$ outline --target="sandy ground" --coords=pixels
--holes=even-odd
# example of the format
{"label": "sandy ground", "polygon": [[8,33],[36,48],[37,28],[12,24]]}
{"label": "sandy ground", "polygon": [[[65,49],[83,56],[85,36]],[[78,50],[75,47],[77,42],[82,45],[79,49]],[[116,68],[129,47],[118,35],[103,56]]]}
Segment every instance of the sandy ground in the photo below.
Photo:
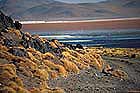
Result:
{"label": "sandy ground", "polygon": [[122,79],[108,75],[101,73],[100,73],[93,68],[87,69],[80,72],[79,74],[75,75],[73,74],[69,76],[66,78],[64,78],[50,79],[49,84],[49,86],[58,87],[60,87],[65,90],[66,93],[117,93],[115,92],[120,93],[140,93],[140,58],[121,57],[118,57],[102,56],[105,61],[110,64],[113,68],[120,69],[124,71],[128,74],[128,78],[124,79]]}
{"label": "sandy ground", "polygon": [[130,29],[136,28],[134,29],[139,28],[140,28],[140,19],[134,19],[132,20],[115,20],[103,21],[87,22],[83,22],[67,23],[46,23],[30,24],[24,24],[23,26],[23,30],[26,31],[31,31],[29,30],[35,31],[39,31],[41,30],[44,31],[42,30],[47,31],[54,30],[58,31],[63,30],[87,30],[102,29],[127,29],[132,28]]}

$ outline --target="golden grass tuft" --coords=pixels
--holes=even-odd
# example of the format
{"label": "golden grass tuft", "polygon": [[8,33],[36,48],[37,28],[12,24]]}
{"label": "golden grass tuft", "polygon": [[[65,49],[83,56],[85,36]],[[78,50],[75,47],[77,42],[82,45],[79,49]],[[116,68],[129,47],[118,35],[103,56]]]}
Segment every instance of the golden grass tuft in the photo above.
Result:
{"label": "golden grass tuft", "polygon": [[67,76],[67,74],[68,74],[66,70],[63,66],[59,65],[56,66],[58,70],[60,76]]}
{"label": "golden grass tuft", "polygon": [[53,89],[47,88],[49,89],[44,89],[39,92],[41,93],[65,93],[64,90],[59,88]]}
{"label": "golden grass tuft", "polygon": [[128,78],[128,74],[125,72],[121,70],[116,69],[110,73],[112,74],[112,75],[119,78],[126,79]]}
{"label": "golden grass tuft", "polygon": [[58,41],[59,40],[54,40],[54,43],[59,47],[65,46]]}
{"label": "golden grass tuft", "polygon": [[53,42],[51,42],[49,43],[51,47],[56,48],[58,48],[56,44]]}
{"label": "golden grass tuft", "polygon": [[31,93],[29,91],[21,87],[17,87],[16,89],[16,93]]}
{"label": "golden grass tuft", "polygon": [[10,73],[9,72],[4,70],[4,72],[3,70],[0,74],[0,81],[5,80],[3,79],[7,80],[11,79],[17,76]]}
{"label": "golden grass tuft", "polygon": [[12,28],[11,29],[10,27],[9,32],[14,34],[21,39],[22,36],[19,30],[16,30]]}
{"label": "golden grass tuft", "polygon": [[29,90],[31,93],[40,93],[40,89],[38,88],[34,88],[34,87]]}
{"label": "golden grass tuft", "polygon": [[22,81],[19,77],[15,77],[14,80],[15,83],[19,86],[23,87],[24,86]]}
{"label": "golden grass tuft", "polygon": [[36,59],[32,54],[31,52],[27,52],[29,56],[29,59],[33,61],[37,60]]}
{"label": "golden grass tuft", "polygon": [[44,69],[36,69],[33,74],[34,76],[39,78],[43,80],[48,80],[49,75],[47,71]]}
{"label": "golden grass tuft", "polygon": [[[29,48],[27,50],[29,55],[30,54],[30,57],[32,59],[33,58],[37,60],[42,60],[42,53],[40,51],[38,51],[33,48]],[[31,54],[33,54],[31,55]],[[32,56],[32,55],[34,55]],[[30,52],[30,53],[29,53]],[[31,54],[30,53],[31,53]],[[33,57],[34,56],[34,57]]]}
{"label": "golden grass tuft", "polygon": [[44,89],[49,88],[46,82],[47,81],[41,81],[40,84],[39,89]]}
{"label": "golden grass tuft", "polygon": [[0,91],[2,93],[17,93],[16,90],[13,89],[13,88],[5,86],[6,87],[3,87]]}
{"label": "golden grass tuft", "polygon": [[93,61],[91,63],[100,71],[102,71],[104,67],[104,62],[103,62],[99,59],[93,58]]}
{"label": "golden grass tuft", "polygon": [[6,51],[0,51],[0,57],[8,60],[8,61],[12,61],[10,60],[17,58],[15,56],[11,54]]}
{"label": "golden grass tuft", "polygon": [[55,79],[56,78],[58,77],[58,73],[55,71],[51,71],[50,75],[51,73],[51,78]]}
{"label": "golden grass tuft", "polygon": [[0,69],[1,75],[0,73],[0,78],[4,77],[7,78],[11,78],[16,77],[16,69],[15,65],[11,64],[2,64],[4,65],[0,65]]}
{"label": "golden grass tuft", "polygon": [[48,60],[44,60],[44,64],[48,66],[51,70],[58,71],[58,73],[62,76],[66,76],[67,74],[67,72],[64,67],[58,64],[54,64],[53,62]]}
{"label": "golden grass tuft", "polygon": [[63,61],[64,67],[65,69],[70,72],[79,73],[80,70],[79,69],[76,65],[76,64],[73,63],[68,60],[64,59],[61,59],[62,63]]}
{"label": "golden grass tuft", "polygon": [[3,51],[8,51],[8,48],[7,47],[0,44],[0,50]]}
{"label": "golden grass tuft", "polygon": [[52,53],[48,52],[44,54],[43,55],[43,59],[49,58],[54,59],[55,57]]}
{"label": "golden grass tuft", "polygon": [[33,73],[25,68],[23,67],[19,67],[19,69],[20,73],[21,73],[26,76],[31,77],[33,77]]}
{"label": "golden grass tuft", "polygon": [[52,61],[48,60],[45,60],[42,62],[52,70],[56,70],[57,68],[56,63],[55,65]]}
{"label": "golden grass tuft", "polygon": [[17,83],[13,81],[11,81],[7,83],[7,86],[13,88],[14,88],[18,87]]}

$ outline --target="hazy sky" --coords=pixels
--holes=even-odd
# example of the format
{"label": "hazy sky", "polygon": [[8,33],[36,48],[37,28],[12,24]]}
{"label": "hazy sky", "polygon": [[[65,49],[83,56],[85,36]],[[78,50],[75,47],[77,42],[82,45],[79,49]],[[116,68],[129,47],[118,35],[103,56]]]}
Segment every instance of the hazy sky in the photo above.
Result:
{"label": "hazy sky", "polygon": [[56,0],[59,1],[71,3],[94,3],[94,2],[107,1],[105,0]]}

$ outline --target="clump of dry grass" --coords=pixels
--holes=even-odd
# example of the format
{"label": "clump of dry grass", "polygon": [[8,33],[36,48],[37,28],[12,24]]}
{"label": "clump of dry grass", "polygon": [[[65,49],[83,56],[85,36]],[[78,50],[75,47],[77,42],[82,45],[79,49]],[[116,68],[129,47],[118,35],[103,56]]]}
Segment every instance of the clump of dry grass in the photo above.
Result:
{"label": "clump of dry grass", "polygon": [[35,70],[34,70],[33,74],[36,78],[37,77],[42,80],[48,80],[48,76],[49,76],[47,71],[44,69],[37,69]]}
{"label": "clump of dry grass", "polygon": [[70,61],[65,59],[61,59],[62,63],[63,61],[64,67],[65,69],[70,72],[79,73],[80,70],[79,69],[76,65],[76,63],[75,65],[72,61],[71,63]]}

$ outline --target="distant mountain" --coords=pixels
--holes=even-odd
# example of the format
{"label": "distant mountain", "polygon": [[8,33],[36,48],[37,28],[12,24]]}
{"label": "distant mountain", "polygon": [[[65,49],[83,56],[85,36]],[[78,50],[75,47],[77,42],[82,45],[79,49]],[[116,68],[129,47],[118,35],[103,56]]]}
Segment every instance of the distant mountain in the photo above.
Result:
{"label": "distant mountain", "polygon": [[89,3],[73,4],[69,4],[52,0],[1,0],[0,3],[0,9],[9,15],[16,19],[23,20],[52,20],[68,18],[88,18],[92,17],[97,18],[105,18],[122,17],[140,17],[140,0],[108,0],[103,2],[95,3]]}

